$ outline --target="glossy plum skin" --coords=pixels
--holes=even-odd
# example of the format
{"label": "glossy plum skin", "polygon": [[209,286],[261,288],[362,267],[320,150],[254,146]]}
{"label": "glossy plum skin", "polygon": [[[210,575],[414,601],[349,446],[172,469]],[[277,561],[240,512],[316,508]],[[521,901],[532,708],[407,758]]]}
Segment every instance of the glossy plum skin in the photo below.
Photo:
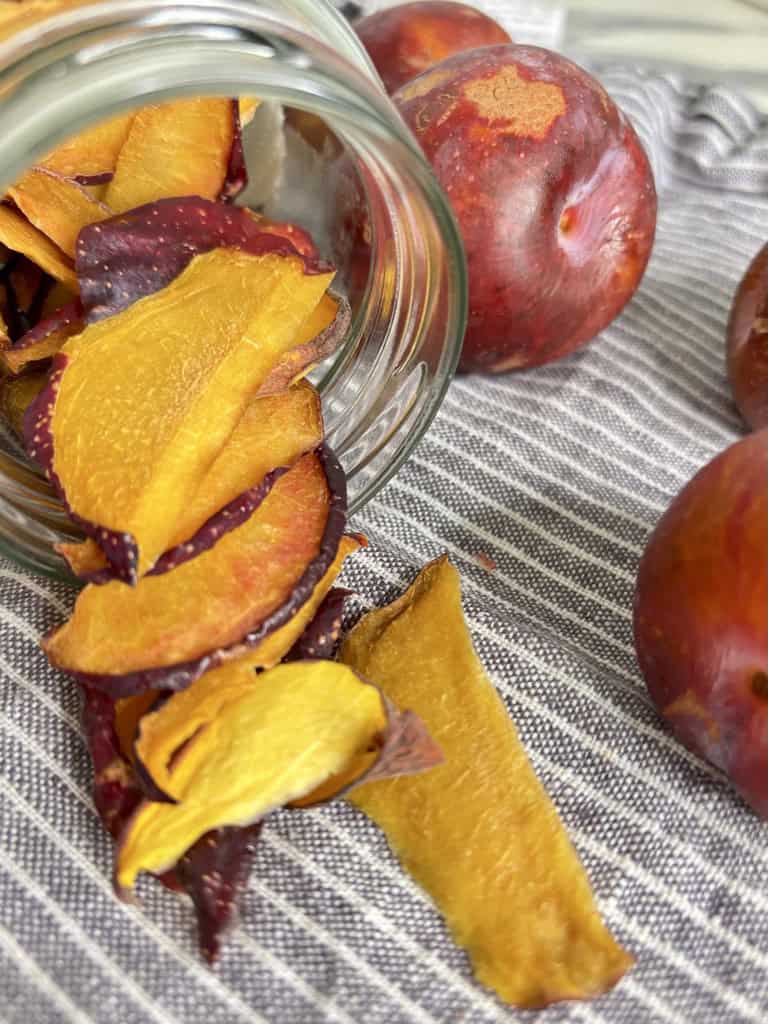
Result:
{"label": "glossy plum skin", "polygon": [[376,12],[357,22],[355,28],[390,94],[407,82],[452,55],[483,46],[512,42],[509,35],[496,21],[469,5],[441,0],[428,0],[424,2],[407,3]]}
{"label": "glossy plum skin", "polygon": [[634,625],[637,656],[650,693],[662,717],[686,746],[727,773],[742,796],[761,816],[768,819],[768,427],[737,442],[702,469],[684,488],[661,519],[649,541],[640,564],[635,598]]}
{"label": "glossy plum skin", "polygon": [[460,367],[464,371],[500,372],[540,365],[566,355],[595,336],[618,315],[641,281],[653,245],[657,204],[652,169],[634,129],[597,81],[567,59],[537,47],[508,45],[489,47],[452,57],[400,89],[393,98],[424,150],[452,204],[464,241],[470,280],[469,320]]}
{"label": "glossy plum skin", "polygon": [[768,242],[753,260],[739,286],[732,305],[727,334],[727,366],[733,397],[742,416],[752,429],[768,426]]}

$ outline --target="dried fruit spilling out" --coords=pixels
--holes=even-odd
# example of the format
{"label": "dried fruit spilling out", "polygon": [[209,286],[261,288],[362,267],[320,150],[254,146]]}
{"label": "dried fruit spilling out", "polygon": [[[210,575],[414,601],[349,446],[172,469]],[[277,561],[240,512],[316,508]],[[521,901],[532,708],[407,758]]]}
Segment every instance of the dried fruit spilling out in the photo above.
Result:
{"label": "dried fruit spilling out", "polygon": [[267,816],[287,806],[293,814],[346,795],[382,826],[399,855],[438,904],[457,940],[469,950],[479,979],[512,1004],[525,1007],[604,992],[630,964],[595,912],[589,885],[553,809],[533,774],[503,707],[479,666],[463,622],[455,572],[444,560],[429,566],[401,601],[364,619],[349,636],[337,661],[347,591],[336,585],[346,559],[367,543],[361,535],[346,532],[346,478],[325,438],[320,397],[305,375],[338,349],[351,320],[348,301],[329,290],[335,275],[304,230],[229,204],[246,180],[239,131],[259,102],[216,99],[179,100],[116,117],[57,148],[11,187],[0,211],[0,241],[10,253],[3,272],[2,409],[54,487],[84,539],[58,547],[75,573],[86,581],[69,618],[42,641],[45,652],[83,691],[83,724],[94,768],[93,803],[116,845],[114,883],[124,897],[144,872],[194,900],[202,954],[216,960],[258,852],[257,839]]}

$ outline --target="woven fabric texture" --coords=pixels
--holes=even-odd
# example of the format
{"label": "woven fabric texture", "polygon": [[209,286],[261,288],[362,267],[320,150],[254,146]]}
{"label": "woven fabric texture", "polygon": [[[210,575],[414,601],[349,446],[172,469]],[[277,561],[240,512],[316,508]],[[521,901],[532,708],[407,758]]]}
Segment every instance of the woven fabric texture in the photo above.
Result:
{"label": "woven fabric texture", "polygon": [[89,795],[90,767],[79,728],[76,687],[48,666],[36,643],[43,632],[62,620],[74,598],[71,590],[0,564],[0,1024],[197,1024],[321,1024],[488,1024],[492,1021],[611,1024],[758,1022],[768,1020],[768,832],[716,772],[680,748],[660,726],[635,665],[631,629],[632,584],[645,540],[668,503],[695,471],[743,433],[724,375],[724,329],[731,297],[751,257],[768,238],[768,129],[745,101],[718,88],[692,89],[674,79],[606,67],[601,79],[634,121],[652,156],[661,194],[656,249],[640,292],[621,318],[581,353],[550,367],[503,378],[462,377],[451,386],[442,411],[413,458],[357,521],[372,546],[354,560],[344,580],[373,605],[399,591],[422,562],[446,550],[460,569],[473,638],[587,867],[607,922],[637,957],[637,966],[611,994],[591,1004],[558,1006],[537,1014],[515,1014],[473,983],[465,956],[449,940],[439,914],[399,870],[381,833],[345,803],[306,814],[277,813],[265,828],[240,924],[219,967],[212,972],[198,960],[190,906],[155,885],[140,885],[140,908],[116,903],[110,887],[111,845],[99,826]]}

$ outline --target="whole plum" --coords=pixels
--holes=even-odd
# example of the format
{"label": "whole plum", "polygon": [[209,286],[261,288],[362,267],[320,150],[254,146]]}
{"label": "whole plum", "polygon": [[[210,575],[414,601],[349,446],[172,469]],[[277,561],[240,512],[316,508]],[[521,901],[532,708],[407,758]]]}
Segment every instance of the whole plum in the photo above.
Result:
{"label": "whole plum", "polygon": [[467,4],[442,0],[427,0],[427,2],[411,2],[374,12],[356,23],[355,28],[389,93],[444,59],[457,53],[483,46],[511,42],[508,33],[491,18]]}
{"label": "whole plum", "polygon": [[726,772],[743,797],[760,815],[768,819],[768,429],[760,430],[737,442],[709,463],[685,486],[658,523],[641,558],[635,598],[634,625],[637,656],[651,696],[665,721],[685,745]]}
{"label": "whole plum", "polygon": [[469,320],[460,369],[499,372],[542,364],[568,354],[591,339],[617,316],[638,286],[646,267],[655,234],[657,201],[651,166],[633,127],[597,81],[566,58],[537,47],[510,45],[487,47],[454,56],[402,87],[392,98],[416,136],[450,200],[464,239],[470,282]]}
{"label": "whole plum", "polygon": [[757,429],[768,425],[768,243],[754,258],[741,282],[733,302],[727,332],[727,361],[732,393],[741,414],[751,428]]}

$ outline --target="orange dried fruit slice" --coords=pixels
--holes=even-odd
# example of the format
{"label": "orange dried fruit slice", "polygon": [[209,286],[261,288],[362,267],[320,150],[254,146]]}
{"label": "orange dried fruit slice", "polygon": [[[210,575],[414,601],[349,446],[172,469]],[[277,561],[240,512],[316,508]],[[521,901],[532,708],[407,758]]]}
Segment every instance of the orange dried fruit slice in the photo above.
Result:
{"label": "orange dried fruit slice", "polygon": [[57,310],[46,318],[41,320],[16,343],[3,351],[0,355],[0,360],[3,366],[9,373],[18,374],[30,364],[50,359],[61,350],[68,339],[81,332],[83,328],[82,311],[79,301],[75,301]]}
{"label": "orange dried fruit slice", "polygon": [[197,257],[170,285],[69,340],[55,359],[49,389],[40,396],[27,440],[29,453],[41,463],[85,534],[97,538],[116,574],[130,583],[149,570],[172,541],[179,519],[249,403],[282,355],[290,348],[298,328],[321,299],[333,275],[306,275],[301,259],[268,253],[256,257],[234,249],[219,249]]}
{"label": "orange dried fruit slice", "polygon": [[86,188],[75,181],[43,167],[33,167],[8,190],[8,194],[27,220],[50,239],[67,256],[74,258],[77,238],[82,228],[111,216],[111,210],[90,195]]}
{"label": "orange dried fruit slice", "polygon": [[77,290],[77,280],[72,263],[53,242],[31,224],[18,212],[6,206],[0,205],[0,243],[12,250],[23,254],[53,278],[70,286],[73,290]]}
{"label": "orange dried fruit slice", "polygon": [[[233,432],[205,475],[196,493],[181,514],[169,544],[169,549],[152,570],[179,564],[210,546],[204,527],[211,519],[219,537],[240,523],[242,518],[237,508],[227,509],[247,491],[256,486],[276,467],[290,467],[301,456],[321,443],[323,436],[322,416],[319,395],[309,383],[302,383],[291,389],[267,398],[257,398],[249,404]],[[79,544],[61,544],[56,549],[65,558],[75,574],[92,582],[108,582],[113,576],[103,551],[95,541],[89,540]],[[174,554],[173,550],[179,546],[185,549]]]}
{"label": "orange dried fruit slice", "polygon": [[357,789],[350,799],[382,828],[403,866],[433,898],[458,944],[466,948],[478,979],[506,1001],[520,1008],[542,1007],[558,1000],[592,998],[611,988],[632,964],[632,957],[618,945],[599,916],[589,882],[556,811],[534,773],[505,708],[478,659],[463,618],[458,574],[444,557],[424,568],[411,588],[392,605],[366,615],[346,638],[339,658],[378,684],[395,703],[413,708],[447,757],[444,764],[424,776],[378,782]]}
{"label": "orange dried fruit slice", "polygon": [[[117,582],[87,587],[78,596],[71,619],[44,640],[43,645],[51,663],[73,674],[82,683],[105,690],[113,697],[127,696],[148,689],[183,689],[212,667],[266,641],[302,609],[337,557],[345,520],[345,487],[342,470],[328,449],[304,456],[275,482],[267,496],[244,524],[226,534],[212,547],[167,574],[143,577],[133,589]],[[288,633],[273,654],[275,661],[283,656],[297,637]]]}
{"label": "orange dried fruit slice", "polygon": [[39,166],[71,179],[82,185],[93,186],[107,183],[111,179],[121,150],[128,136],[135,114],[131,112],[109,118],[73,136],[39,161]]}
{"label": "orange dried fruit slice", "polygon": [[379,691],[346,666],[329,660],[283,664],[256,678],[248,667],[229,668],[240,680],[229,684],[231,695],[175,758],[170,778],[175,803],[146,802],[139,807],[122,834],[116,855],[115,880],[118,891],[127,894],[141,871],[162,872],[176,865],[185,850],[208,830],[224,826],[252,824],[278,808],[317,789],[330,778],[343,774],[349,764],[381,743],[397,713],[387,705]]}
{"label": "orange dried fruit slice", "polygon": [[19,437],[23,437],[23,427],[26,411],[48,383],[48,374],[44,371],[39,371],[16,377],[8,377],[0,380],[0,409],[5,418]]}
{"label": "orange dried fruit slice", "polygon": [[113,177],[106,190],[105,201],[114,212],[119,213],[162,198],[196,195],[208,199],[218,199],[225,185],[232,147],[236,140],[236,124],[231,100],[224,98],[192,98],[172,101],[143,108],[136,113],[118,159]]}

